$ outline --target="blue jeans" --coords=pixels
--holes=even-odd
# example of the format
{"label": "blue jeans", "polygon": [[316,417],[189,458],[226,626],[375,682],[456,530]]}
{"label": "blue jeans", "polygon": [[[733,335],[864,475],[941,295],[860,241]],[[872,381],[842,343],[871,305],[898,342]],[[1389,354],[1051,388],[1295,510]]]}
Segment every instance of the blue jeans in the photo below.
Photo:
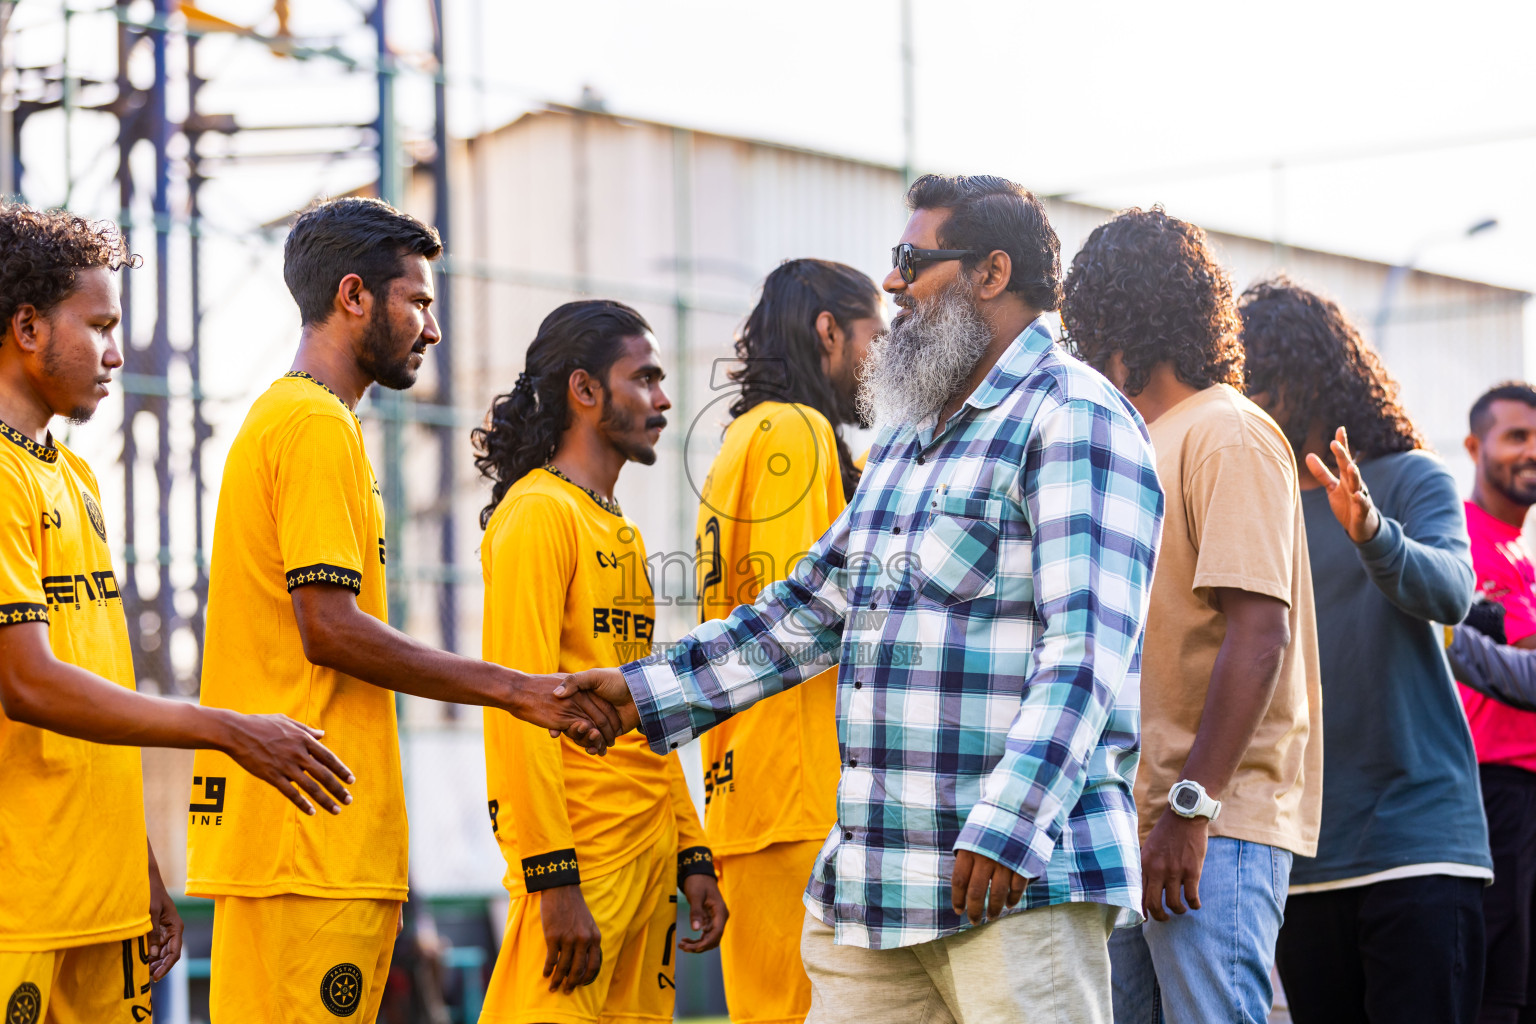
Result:
{"label": "blue jeans", "polygon": [[1114,1024],[1265,1024],[1273,1002],[1271,978],[1276,942],[1283,920],[1292,856],[1289,851],[1257,843],[1213,836],[1209,841],[1199,885],[1201,907],[1163,922],[1148,919],[1141,927],[1117,930],[1110,939]]}

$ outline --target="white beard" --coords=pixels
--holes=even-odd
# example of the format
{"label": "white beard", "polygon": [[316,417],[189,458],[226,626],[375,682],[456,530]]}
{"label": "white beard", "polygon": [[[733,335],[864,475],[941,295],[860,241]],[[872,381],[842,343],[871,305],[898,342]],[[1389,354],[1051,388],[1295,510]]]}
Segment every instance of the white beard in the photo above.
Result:
{"label": "white beard", "polygon": [[861,376],[858,400],[861,413],[868,422],[894,426],[907,425],[920,426],[935,418],[942,408],[961,391],[992,341],[992,330],[976,309],[970,290],[958,282],[925,306],[918,307],[892,325],[888,333],[873,343]]}

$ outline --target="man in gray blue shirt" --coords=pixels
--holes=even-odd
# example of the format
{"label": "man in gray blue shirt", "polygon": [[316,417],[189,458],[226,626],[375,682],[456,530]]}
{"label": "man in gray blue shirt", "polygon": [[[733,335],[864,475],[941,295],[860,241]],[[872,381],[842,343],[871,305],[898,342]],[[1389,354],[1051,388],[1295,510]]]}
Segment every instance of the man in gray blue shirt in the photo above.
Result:
{"label": "man in gray blue shirt", "polygon": [[1472,739],[1444,656],[1442,623],[1461,622],[1472,600],[1474,581],[1464,515],[1454,481],[1396,402],[1397,387],[1377,357],[1335,304],[1281,278],[1250,287],[1241,301],[1249,394],[1278,421],[1307,470],[1300,477],[1317,612],[1325,745],[1322,824],[1317,857],[1295,859],[1276,959],[1296,1024],[1324,1021],[1472,1024],[1478,1013],[1484,958],[1481,889],[1493,875]]}

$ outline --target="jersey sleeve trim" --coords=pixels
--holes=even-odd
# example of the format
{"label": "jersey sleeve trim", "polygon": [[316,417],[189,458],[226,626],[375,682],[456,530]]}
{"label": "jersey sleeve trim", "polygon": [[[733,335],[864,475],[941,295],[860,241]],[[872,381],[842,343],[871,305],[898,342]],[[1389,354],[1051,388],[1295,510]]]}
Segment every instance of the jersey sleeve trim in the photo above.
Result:
{"label": "jersey sleeve trim", "polygon": [[356,594],[360,594],[362,585],[362,576],[359,572],[329,563],[318,563],[290,570],[285,574],[287,589],[290,593],[298,587],[315,583],[324,583],[344,586]]}
{"label": "jersey sleeve trim", "polygon": [[678,864],[677,883],[680,888],[684,879],[692,875],[705,874],[716,878],[711,849],[704,846],[696,846],[679,850],[677,857]]}
{"label": "jersey sleeve trim", "polygon": [[0,625],[20,624],[30,622],[48,623],[49,619],[46,604],[20,602],[16,603],[0,604]]}
{"label": "jersey sleeve trim", "polygon": [[567,885],[579,884],[581,880],[575,848],[568,848],[522,859],[526,890],[530,893]]}

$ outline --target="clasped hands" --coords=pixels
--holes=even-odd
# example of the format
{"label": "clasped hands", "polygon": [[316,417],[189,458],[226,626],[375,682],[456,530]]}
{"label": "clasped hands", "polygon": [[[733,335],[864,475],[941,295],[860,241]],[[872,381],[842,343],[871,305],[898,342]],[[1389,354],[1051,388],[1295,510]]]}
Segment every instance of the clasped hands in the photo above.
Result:
{"label": "clasped hands", "polygon": [[638,726],[639,717],[622,672],[618,669],[594,669],[572,674],[526,675],[509,698],[505,709],[523,720],[548,728],[552,737],[564,735],[594,755],[602,755],[618,736]]}
{"label": "clasped hands", "polygon": [[[601,755],[617,736],[639,726],[639,715],[621,669],[595,669],[568,675],[553,674],[526,677],[532,701],[527,710],[543,717],[520,713],[526,720],[548,727],[552,736],[564,735],[585,747],[588,753]],[[965,850],[957,851],[952,878],[952,908],[976,925],[985,919],[996,919],[1003,909],[1015,907],[1021,900],[1029,879],[982,855]]]}

